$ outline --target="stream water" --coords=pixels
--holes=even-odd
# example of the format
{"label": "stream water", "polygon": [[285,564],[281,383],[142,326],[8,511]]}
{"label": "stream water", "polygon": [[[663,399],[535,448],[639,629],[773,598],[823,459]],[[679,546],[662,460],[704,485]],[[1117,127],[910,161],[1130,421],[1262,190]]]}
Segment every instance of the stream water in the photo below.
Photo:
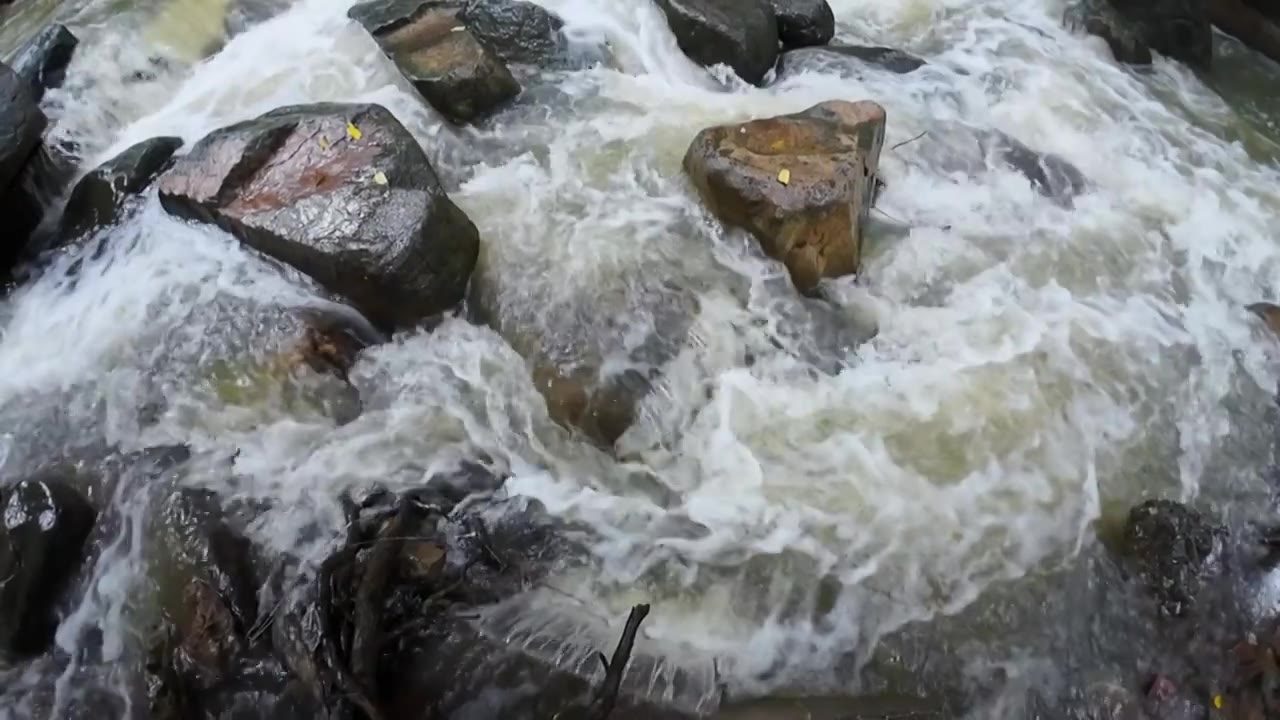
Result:
{"label": "stream water", "polygon": [[[555,353],[598,354],[681,313],[689,327],[661,381],[612,456],[574,439],[551,421],[523,360],[493,332],[456,319],[364,351],[352,374],[365,409],[348,424],[272,394],[233,402],[217,391],[214,366],[247,364],[281,345],[293,329],[283,309],[328,304],[309,281],[261,260],[221,231],[168,218],[154,198],[102,246],[64,255],[0,302],[0,475],[17,476],[54,457],[93,457],[179,443],[232,461],[190,470],[182,481],[272,505],[249,528],[263,548],[319,560],[340,534],[339,491],[370,486],[408,487],[462,459],[483,457],[507,480],[503,491],[584,528],[584,562],[476,620],[479,630],[571,667],[610,642],[632,602],[653,604],[644,628],[645,691],[685,709],[708,709],[720,683],[741,697],[779,692],[969,692],[979,717],[1025,717],[1026,693],[1069,698],[1094,682],[1125,682],[1159,664],[1160,632],[1145,620],[1142,598],[1102,567],[1099,537],[1143,497],[1187,499],[1235,528],[1270,514],[1271,408],[1280,348],[1244,306],[1280,296],[1280,69],[1225,40],[1212,77],[1159,58],[1149,73],[1119,67],[1101,41],[1065,30],[1058,0],[833,0],[840,41],[901,47],[930,63],[906,76],[854,64],[792,74],[762,90],[709,74],[681,54],[657,6],[643,0],[538,0],[562,16],[575,43],[608,46],[611,62],[530,82],[516,105],[479,128],[455,129],[426,107],[360,27],[346,18],[350,0],[145,0],[52,4],[23,0],[0,33],[0,55],[55,16],[82,38],[64,86],[45,96],[53,137],[79,146],[87,169],[143,138],[176,134],[193,143],[210,130],[287,104],[331,100],[383,103],[419,138],[453,198],[481,228],[483,268],[504,280],[503,310],[555,341]],[[831,98],[878,100],[889,115],[881,192],[861,275],[828,283],[822,301],[799,300],[780,267],[705,212],[679,166],[692,135],[709,125],[792,112]],[[65,661],[38,663],[0,676],[0,717],[82,716],[89,698],[118,693],[121,716],[137,713],[115,668],[137,656],[145,581],[147,485],[124,480],[111,488],[97,556],[56,639]],[[944,141],[965,126],[997,129],[1078,166],[1091,187],[1067,207],[1037,193],[1022,175],[986,158],[955,158]],[[1250,588],[1259,615],[1280,598]]]}

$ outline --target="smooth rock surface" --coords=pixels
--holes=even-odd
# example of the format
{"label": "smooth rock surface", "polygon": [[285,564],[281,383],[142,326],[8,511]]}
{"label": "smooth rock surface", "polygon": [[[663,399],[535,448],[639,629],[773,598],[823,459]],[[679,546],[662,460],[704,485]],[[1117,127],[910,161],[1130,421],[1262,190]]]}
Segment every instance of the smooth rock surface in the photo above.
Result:
{"label": "smooth rock surface", "polygon": [[383,329],[409,327],[461,301],[478,252],[479,240],[475,226],[446,195],[420,146],[394,116],[380,105],[325,104],[286,107],[209,134],[159,179],[161,205],[176,216],[218,224],[252,248],[303,271],[332,292],[347,299]]}
{"label": "smooth rock surface", "polygon": [[796,114],[710,128],[697,134],[685,157],[683,165],[708,208],[726,223],[747,229],[760,241],[766,253],[786,264],[796,288],[806,293],[813,291],[821,278],[853,274],[859,265],[862,227],[870,208],[886,121],[884,109],[873,102],[828,101]]}
{"label": "smooth rock surface", "polygon": [[776,16],[779,36],[784,48],[789,49],[828,44],[835,35],[835,21],[834,14],[827,0],[770,0]]}
{"label": "smooth rock surface", "polygon": [[[460,18],[458,4],[425,2],[418,0],[375,0],[353,7],[348,13],[351,18],[361,23],[424,99],[449,120],[459,124],[479,121],[520,93],[520,85],[500,58],[480,41]],[[481,7],[475,11],[480,17],[489,18]],[[514,39],[525,39],[517,32]]]}
{"label": "smooth rock surface", "polygon": [[179,137],[157,137],[137,143],[96,168],[79,180],[71,192],[61,220],[61,234],[64,239],[73,240],[99,228],[117,223],[121,218],[128,200],[145,190],[160,172],[164,170],[183,142]]}
{"label": "smooth rock surface", "polygon": [[758,85],[762,84],[767,73],[773,68],[778,56],[778,25],[770,0],[655,0],[664,14],[681,50],[691,59],[705,66],[728,65],[745,81]]}
{"label": "smooth rock surface", "polygon": [[43,96],[46,90],[60,87],[65,79],[67,68],[71,61],[79,41],[63,24],[51,24],[29,41],[14,58],[12,68],[29,82],[33,98],[38,102]]}

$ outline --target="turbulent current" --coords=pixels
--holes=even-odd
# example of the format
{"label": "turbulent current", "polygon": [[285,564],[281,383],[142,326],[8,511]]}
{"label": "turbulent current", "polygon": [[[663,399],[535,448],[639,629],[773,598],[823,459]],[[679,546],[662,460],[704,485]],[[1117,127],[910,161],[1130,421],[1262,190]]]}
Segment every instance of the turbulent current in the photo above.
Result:
{"label": "turbulent current", "polygon": [[[1193,502],[1241,527],[1266,516],[1280,347],[1244,307],[1280,296],[1280,71],[1225,39],[1212,75],[1158,57],[1149,73],[1118,66],[1102,41],[1065,29],[1058,0],[832,0],[841,41],[898,47],[929,62],[907,76],[856,63],[790,72],[763,90],[697,66],[681,53],[660,11],[648,0],[537,0],[563,17],[573,43],[607,49],[608,63],[541,76],[511,107],[478,128],[454,128],[429,109],[348,13],[350,0],[300,0],[290,5],[183,0],[93,1],[78,5],[27,5],[0,30],[1,55],[53,16],[82,38],[64,86],[45,95],[54,138],[78,146],[86,169],[145,138],[175,134],[192,143],[213,129],[289,104],[332,100],[384,104],[416,135],[454,200],[479,226],[483,270],[503,278],[502,312],[540,330],[551,356],[591,355],[618,362],[652,331],[683,321],[671,361],[612,455],[555,425],[523,359],[493,331],[456,318],[364,350],[351,374],[364,410],[344,424],[326,407],[267,391],[228,395],[220,378],[277,348],[293,329],[283,309],[332,306],[307,278],[257,257],[224,232],[170,218],[155,199],[102,241],[55,257],[0,303],[0,476],[18,476],[53,458],[100,458],[181,443],[205,457],[182,480],[266,508],[248,526],[262,548],[318,562],[341,534],[338,493],[377,485],[404,489],[466,458],[485,457],[514,506],[533,507],[573,528],[581,554],[534,589],[474,618],[477,629],[554,663],[590,669],[634,602],[653,605],[640,642],[641,691],[688,709],[709,709],[722,686],[741,697],[775,693],[946,692],[964,686],[984,717],[1023,717],[1027,692],[1055,698],[1147,668],[1159,645],[1127,586],[1098,569],[1103,537],[1137,500],[1158,496]],[[882,181],[859,276],[826,282],[820,299],[802,299],[745,233],[726,229],[706,211],[680,167],[692,135],[710,125],[794,112],[828,99],[874,99],[888,111]],[[143,619],[149,491],[141,478],[100,488],[110,513],[95,537],[98,549],[56,638],[59,657],[4,674],[0,717],[85,716],[94,698],[118,696],[110,714],[134,714],[122,667],[136,660]],[[992,128],[1076,165],[1089,186],[1069,203],[1055,202],[1003,163],[954,151],[947,138]],[[1251,591],[1260,614],[1280,596]]]}

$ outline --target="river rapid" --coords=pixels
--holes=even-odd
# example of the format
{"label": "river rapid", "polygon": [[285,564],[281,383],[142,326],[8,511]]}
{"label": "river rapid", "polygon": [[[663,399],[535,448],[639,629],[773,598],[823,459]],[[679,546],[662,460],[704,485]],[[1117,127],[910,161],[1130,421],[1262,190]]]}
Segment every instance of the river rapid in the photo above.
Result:
{"label": "river rapid", "polygon": [[[318,562],[341,534],[340,491],[408,487],[464,459],[481,457],[505,480],[503,495],[580,528],[581,557],[537,588],[475,618],[477,629],[554,663],[591,668],[634,602],[651,603],[639,650],[648,659],[634,688],[685,709],[714,708],[722,686],[737,698],[782,692],[962,694],[971,717],[1028,717],[1028,696],[1064,704],[1098,683],[1131,684],[1170,651],[1139,594],[1107,564],[1101,542],[1138,500],[1157,496],[1189,501],[1235,529],[1268,519],[1279,346],[1244,306],[1280,297],[1280,70],[1220,36],[1218,66],[1206,77],[1160,57],[1148,73],[1118,66],[1102,41],[1065,29],[1059,0],[834,0],[838,41],[898,47],[929,62],[906,76],[855,63],[792,73],[762,90],[699,67],[682,55],[658,7],[644,0],[536,0],[563,17],[574,43],[608,49],[608,63],[541,76],[511,108],[475,129],[450,126],[425,105],[348,13],[351,0],[104,0],[56,5],[23,2],[0,31],[0,55],[55,17],[82,39],[63,86],[44,97],[53,137],[79,148],[86,170],[141,139],[176,134],[191,144],[211,130],[285,105],[328,100],[386,105],[420,141],[449,192],[482,233],[481,265],[506,279],[502,308],[558,340],[554,353],[600,353],[670,322],[671,307],[693,307],[676,354],[613,455],[573,437],[550,420],[523,359],[493,332],[456,318],[365,350],[351,373],[364,409],[351,423],[269,392],[228,402],[211,367],[250,363],[283,342],[291,328],[282,308],[331,306],[306,278],[260,259],[222,231],[169,218],[154,199],[101,243],[58,256],[0,302],[0,476],[20,476],[52,458],[101,459],[161,445],[189,444],[201,458],[181,481],[266,507],[248,526],[260,547]],[[744,232],[725,230],[703,207],[679,165],[693,134],[707,126],[798,111],[827,99],[875,99],[889,115],[880,193],[860,276],[825,283],[822,300],[802,300]],[[121,669],[136,660],[145,617],[148,487],[138,478],[102,488],[110,512],[95,538],[97,551],[56,638],[59,657],[5,673],[1,717],[86,716],[93,697],[114,696],[112,714],[138,716]],[[965,128],[996,129],[1077,166],[1090,187],[1068,204],[1038,194],[1024,176],[988,158],[956,158],[945,141]],[[1273,612],[1280,595],[1257,577],[1242,589],[1249,616]]]}

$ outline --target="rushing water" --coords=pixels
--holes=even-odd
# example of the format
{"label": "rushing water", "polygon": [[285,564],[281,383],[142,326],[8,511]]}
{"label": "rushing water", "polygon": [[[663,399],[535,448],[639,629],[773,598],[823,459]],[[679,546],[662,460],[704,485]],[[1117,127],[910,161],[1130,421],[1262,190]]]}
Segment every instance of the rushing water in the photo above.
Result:
{"label": "rushing water", "polygon": [[[133,143],[162,133],[195,141],[212,129],[288,104],[328,100],[375,102],[390,108],[420,140],[452,194],[482,230],[482,271],[503,279],[499,306],[566,356],[611,354],[648,329],[687,323],[663,379],[613,457],[573,439],[550,421],[523,360],[493,332],[457,320],[366,350],[353,372],[365,411],[349,424],[274,396],[229,403],[209,377],[217,363],[246,363],[281,344],[292,327],[280,308],[326,304],[307,280],[259,259],[222,232],[169,219],[155,201],[111,234],[104,253],[68,253],[0,303],[0,471],[15,476],[52,457],[183,443],[235,461],[185,478],[241,498],[279,501],[251,525],[255,540],[274,551],[320,558],[338,531],[337,492],[378,483],[405,488],[462,458],[485,457],[509,479],[504,488],[588,529],[587,563],[477,620],[480,629],[572,665],[613,634],[631,602],[653,603],[641,650],[656,658],[649,689],[684,707],[707,707],[717,681],[736,692],[926,690],[957,682],[990,694],[978,715],[1020,717],[1023,691],[1068,695],[1086,682],[1123,680],[1161,651],[1121,582],[1099,569],[1097,534],[1145,495],[1195,500],[1238,526],[1267,513],[1268,407],[1280,353],[1243,306],[1280,295],[1278,69],[1232,45],[1214,78],[1161,59],[1145,74],[1117,66],[1101,41],[1070,33],[1055,0],[832,0],[842,41],[897,46],[930,62],[910,76],[853,66],[793,74],[762,90],[709,74],[681,55],[658,9],[644,0],[542,0],[584,47],[607,43],[612,62],[531,82],[518,104],[479,129],[453,129],[426,107],[346,12],[350,0],[301,0],[291,5],[146,0],[62,6],[55,11],[82,39],[65,86],[45,98],[55,137],[78,144],[89,167]],[[794,111],[831,98],[878,100],[888,111],[884,182],[861,276],[828,283],[825,301],[800,301],[779,267],[708,216],[680,170],[680,160],[694,132],[709,125]],[[146,483],[125,480],[110,489],[116,520],[58,642],[62,652],[108,669],[137,643]],[[1068,207],[1037,194],[1024,177],[985,158],[957,158],[945,140],[956,125],[998,129],[1077,165],[1091,186]],[[72,714],[84,691],[71,671],[39,665],[7,678],[14,698],[58,672],[57,709]],[[52,8],[32,3],[0,36],[10,47]],[[91,682],[109,690],[120,683],[105,669]],[[10,717],[34,711],[14,700]]]}

